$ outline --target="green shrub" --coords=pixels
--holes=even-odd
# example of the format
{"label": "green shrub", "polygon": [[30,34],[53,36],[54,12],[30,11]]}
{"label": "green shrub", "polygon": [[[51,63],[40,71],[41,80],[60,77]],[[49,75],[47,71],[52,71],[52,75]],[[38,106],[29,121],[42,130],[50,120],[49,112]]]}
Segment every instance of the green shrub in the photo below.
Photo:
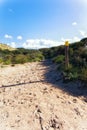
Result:
{"label": "green shrub", "polygon": [[60,55],[58,56],[53,58],[53,61],[56,63],[63,63],[64,61],[65,56],[64,55]]}
{"label": "green shrub", "polygon": [[[83,68],[80,75],[80,79],[84,84],[87,84],[87,69]],[[87,85],[86,85],[86,86],[87,86]]]}
{"label": "green shrub", "polygon": [[3,58],[3,63],[4,65],[8,65],[11,64],[11,60],[12,56],[10,55],[5,55]]}
{"label": "green shrub", "polygon": [[12,60],[12,64],[22,64],[28,62],[28,59],[25,55],[19,54],[15,56]]}
{"label": "green shrub", "polygon": [[3,63],[3,60],[4,59],[0,58],[0,63]]}
{"label": "green shrub", "polygon": [[64,67],[62,67],[63,79],[66,81],[78,80],[79,78],[79,70],[76,66],[75,68],[74,66],[70,64],[68,68],[67,69]]}
{"label": "green shrub", "polygon": [[11,60],[9,59],[8,59],[2,63],[5,65],[7,65],[11,64]]}

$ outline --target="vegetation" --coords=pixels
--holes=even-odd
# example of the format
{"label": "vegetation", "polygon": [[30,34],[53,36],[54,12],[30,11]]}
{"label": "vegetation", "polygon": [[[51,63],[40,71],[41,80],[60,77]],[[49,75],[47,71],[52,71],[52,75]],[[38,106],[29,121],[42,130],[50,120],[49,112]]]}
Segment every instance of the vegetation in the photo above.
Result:
{"label": "vegetation", "polygon": [[0,64],[6,64],[4,65],[12,64],[12,65],[21,63],[22,64],[27,62],[31,62],[40,61],[46,59],[50,59],[57,64],[58,64],[58,70],[60,70],[63,75],[64,80],[66,81],[79,80],[86,85],[87,83],[87,38],[85,38],[78,42],[70,44],[69,49],[69,67],[67,68],[65,68],[65,47],[63,45],[56,47],[49,48],[45,48],[37,50],[32,50],[21,48],[13,49],[8,46],[4,44],[5,45],[0,44],[1,47],[0,52]]}
{"label": "vegetation", "polygon": [[65,48],[64,46],[54,47],[53,47],[49,49],[42,49],[42,51],[45,57],[47,58],[51,58],[53,61],[54,62],[58,64],[58,70],[60,70],[63,76],[65,82],[66,81],[78,80],[80,81],[87,86],[87,38],[82,39],[80,42],[78,42],[70,44],[69,49],[69,66],[67,69],[65,66]]}
{"label": "vegetation", "polygon": [[9,46],[10,45],[0,43],[0,49],[5,50],[6,49],[11,51],[16,49]]}
{"label": "vegetation", "polygon": [[11,51],[7,49],[4,50],[0,50],[0,64],[6,65],[11,64],[22,64],[27,62],[31,62],[40,61],[44,59],[44,56],[41,54],[43,53],[38,50],[30,50],[22,48],[18,48],[15,50]]}

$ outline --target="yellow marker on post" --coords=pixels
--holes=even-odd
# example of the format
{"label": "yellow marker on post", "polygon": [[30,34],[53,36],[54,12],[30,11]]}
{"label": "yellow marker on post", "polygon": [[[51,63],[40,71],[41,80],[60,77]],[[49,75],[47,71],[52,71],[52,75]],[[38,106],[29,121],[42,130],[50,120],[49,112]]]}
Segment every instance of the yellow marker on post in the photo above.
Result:
{"label": "yellow marker on post", "polygon": [[65,41],[65,66],[67,70],[69,66],[69,42],[67,41]]}
{"label": "yellow marker on post", "polygon": [[69,46],[69,42],[67,41],[65,41],[65,46]]}

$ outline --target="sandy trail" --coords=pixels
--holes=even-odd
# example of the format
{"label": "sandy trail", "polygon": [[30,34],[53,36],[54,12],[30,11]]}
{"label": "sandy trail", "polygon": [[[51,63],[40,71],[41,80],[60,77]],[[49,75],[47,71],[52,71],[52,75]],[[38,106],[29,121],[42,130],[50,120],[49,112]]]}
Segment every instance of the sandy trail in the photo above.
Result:
{"label": "sandy trail", "polygon": [[[69,92],[65,91],[63,87],[61,90],[61,83],[59,83],[58,78],[60,78],[56,70],[56,66],[50,62],[48,61],[44,61],[46,62],[27,63],[23,65],[16,65],[13,67],[9,66],[4,68],[0,68],[0,130],[87,130],[87,102],[82,100],[83,96],[81,92],[80,92],[78,96],[71,94],[71,87],[73,87],[68,85],[69,89],[70,88]],[[63,86],[67,88],[67,85]]]}

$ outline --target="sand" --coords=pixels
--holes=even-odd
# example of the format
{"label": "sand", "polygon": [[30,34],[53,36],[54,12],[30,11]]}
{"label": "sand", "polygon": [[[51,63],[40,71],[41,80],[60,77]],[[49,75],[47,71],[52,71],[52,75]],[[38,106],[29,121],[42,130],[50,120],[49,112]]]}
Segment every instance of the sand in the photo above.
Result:
{"label": "sand", "polygon": [[65,84],[62,82],[60,72],[59,74],[57,68],[56,70],[56,65],[49,61],[45,61],[43,62],[28,63],[21,65],[16,65],[13,67],[9,65],[9,66],[2,68],[0,68],[0,130],[87,130],[87,94],[87,90],[84,91],[78,83],[77,84],[73,83]]}

